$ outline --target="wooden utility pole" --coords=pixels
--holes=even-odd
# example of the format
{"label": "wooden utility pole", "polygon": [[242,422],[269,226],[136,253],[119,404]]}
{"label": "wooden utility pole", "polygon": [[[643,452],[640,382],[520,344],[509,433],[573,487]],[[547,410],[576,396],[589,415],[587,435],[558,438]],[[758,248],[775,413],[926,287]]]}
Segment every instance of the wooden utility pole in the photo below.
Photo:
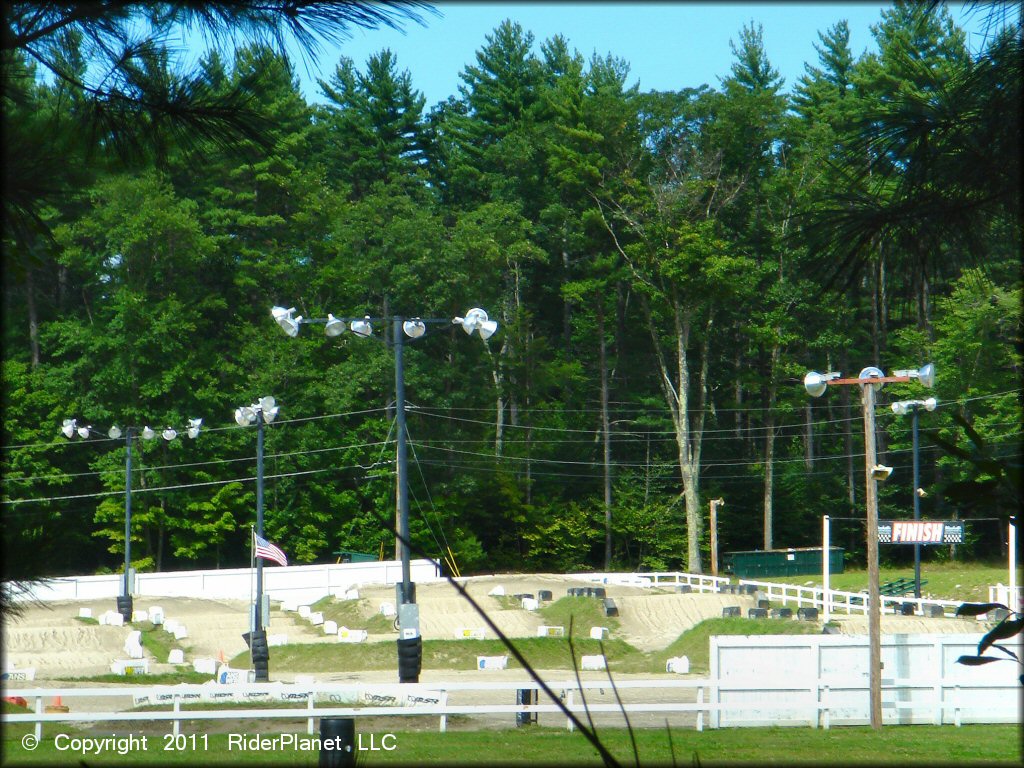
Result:
{"label": "wooden utility pole", "polygon": [[[864,415],[866,490],[866,538],[869,587],[868,600],[870,717],[870,724],[873,729],[880,729],[882,725],[881,685],[880,612],[880,585],[878,551],[878,510],[877,481],[873,471],[876,464],[875,415],[875,384],[867,383],[861,385]],[[828,557],[827,551],[823,556]]]}
{"label": "wooden utility pole", "polygon": [[719,506],[724,506],[724,498],[710,500],[710,524],[711,568],[713,577],[718,575],[718,530],[717,511]]}

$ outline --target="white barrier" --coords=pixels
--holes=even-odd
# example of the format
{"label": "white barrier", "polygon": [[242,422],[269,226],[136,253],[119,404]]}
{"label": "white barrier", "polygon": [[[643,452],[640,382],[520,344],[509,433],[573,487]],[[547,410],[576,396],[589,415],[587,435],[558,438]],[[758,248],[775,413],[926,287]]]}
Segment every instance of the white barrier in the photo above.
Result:
{"label": "white barrier", "polygon": [[163,626],[163,630],[171,634],[174,634],[176,630],[179,625],[179,621],[175,619],[171,618],[164,619]]}
{"label": "white barrier", "polygon": [[300,618],[308,618],[311,613],[311,609],[309,605],[299,605],[297,611]]}
{"label": "white barrier", "polygon": [[118,675],[137,675],[149,673],[149,662],[145,659],[118,659],[113,662],[110,668],[112,673]]}
{"label": "white barrier", "polygon": [[174,630],[174,637],[179,640],[184,639],[188,637],[188,632],[186,626],[180,623]]}
{"label": "white barrier", "polygon": [[521,603],[522,608],[526,610],[533,611],[538,610],[539,606],[539,601],[535,598],[522,598]]}
{"label": "white barrier", "polygon": [[483,640],[486,635],[486,627],[470,628],[462,627],[455,630],[453,634],[454,634],[455,639],[472,639]]}
{"label": "white barrier", "polygon": [[600,627],[596,626],[590,628],[590,638],[597,640],[602,640],[607,637],[609,632],[609,628],[605,627]]}
{"label": "white barrier", "polygon": [[296,612],[298,609],[298,603],[291,599],[282,601],[281,606],[281,610],[288,612]]}
{"label": "white barrier", "polygon": [[354,643],[365,642],[368,636],[368,632],[363,629],[350,629],[344,626],[338,629],[338,638],[339,642]]}
{"label": "white barrier", "polygon": [[288,644],[288,634],[267,634],[267,641],[268,647],[280,646]]}
{"label": "white barrier", "polygon": [[151,606],[148,610],[151,623],[155,626],[163,625],[164,621],[164,609],[159,606]]}
{"label": "white barrier", "polygon": [[503,586],[499,585],[491,589],[488,593],[489,596],[493,596],[497,597],[505,595],[505,590]]}
{"label": "white barrier", "polygon": [[[636,692],[626,701],[598,702],[594,694],[609,687],[608,680],[548,681],[548,686],[562,700],[557,703],[542,697],[539,704],[510,703],[518,690],[539,690],[540,684],[531,680],[499,682],[431,682],[428,687],[417,684],[263,683],[220,685],[210,683],[169,686],[131,686],[108,688],[18,688],[16,693],[35,702],[35,712],[0,715],[0,723],[34,723],[37,741],[42,741],[44,723],[173,722],[173,733],[178,735],[181,721],[242,719],[256,724],[275,719],[306,718],[308,734],[313,734],[316,717],[439,716],[442,732],[448,715],[564,714],[566,708],[578,717],[600,713],[616,715],[650,712],[664,722],[666,715],[688,713],[697,730],[702,730],[709,714],[714,721],[752,706],[748,703],[711,700],[705,694],[728,682],[727,690],[737,690],[727,680],[664,678],[651,680],[616,680],[616,689]],[[928,713],[930,723],[958,725],[969,722],[1019,723],[1019,683],[1011,673],[1001,682],[972,682],[971,674],[975,667],[958,679],[932,677],[883,679],[883,710],[893,718],[908,712]],[[837,703],[833,693],[849,691],[867,707],[867,680],[817,679],[816,701],[808,697],[801,715],[805,723],[811,712],[817,713],[811,727],[828,727]],[[131,697],[136,706],[158,703],[174,704],[172,710],[125,711],[121,704],[112,704],[103,712],[93,704],[87,712],[72,704],[68,713],[45,713],[43,702],[54,697],[93,699]],[[747,689],[784,695],[775,701],[762,695],[758,708],[769,715],[794,709],[784,694],[800,691],[805,681],[768,680],[748,680]],[[284,708],[244,709],[235,708],[180,711],[179,704],[200,699],[214,701],[306,700],[307,709]],[[454,691],[480,691],[489,703],[448,705],[446,696]],[[405,706],[349,706],[367,700],[366,692],[407,702]],[[636,701],[644,690],[658,693],[646,701]],[[781,717],[772,719],[772,724],[799,724]],[[908,698],[926,690],[930,694],[918,700]],[[992,700],[992,704],[978,703],[979,698]],[[593,692],[581,701],[581,691]]]}
{"label": "white barrier", "polygon": [[145,622],[149,620],[149,615],[147,610],[133,610],[131,622]]}
{"label": "white barrier", "polygon": [[394,604],[390,602],[381,602],[379,609],[379,613],[387,618],[392,618],[396,616],[396,609]]}
{"label": "white barrier", "polygon": [[582,655],[580,661],[580,667],[582,670],[593,671],[605,670],[607,667],[606,659],[604,655]]}
{"label": "white barrier", "polygon": [[211,658],[197,658],[193,660],[193,668],[196,673],[205,674],[216,675],[217,669],[217,663],[215,659]]}
{"label": "white barrier", "polygon": [[0,675],[0,679],[5,682],[24,681],[35,681],[36,668],[32,667],[16,669],[13,668],[5,669]]}
{"label": "white barrier", "polygon": [[480,670],[506,669],[509,657],[506,655],[501,656],[477,656],[477,669]]}
{"label": "white barrier", "polygon": [[678,674],[689,674],[690,666],[688,658],[685,656],[669,658],[666,664],[666,672]]}
{"label": "white barrier", "polygon": [[[328,564],[264,568],[264,594],[277,601],[288,599],[308,603],[334,593],[339,587],[354,584],[394,584],[402,581],[401,561],[396,560],[360,563]],[[142,597],[193,597],[200,595],[208,599],[226,599],[251,600],[251,568],[237,568],[149,573],[136,573],[134,595]],[[113,599],[120,594],[124,577],[118,573],[98,576],[77,576],[43,580],[15,597],[16,601],[47,601]],[[420,583],[435,581],[441,577],[430,560],[418,559],[410,561],[410,574],[413,581]]]}
{"label": "white barrier", "polygon": [[537,637],[564,637],[565,633],[565,629],[564,626],[558,626],[540,625],[537,629]]}
{"label": "white barrier", "polygon": [[128,634],[123,647],[125,653],[132,659],[142,659],[144,654],[141,643],[141,631],[137,630],[133,630]]}
{"label": "white barrier", "polygon": [[314,626],[318,626],[324,624],[324,618],[322,612],[311,612],[308,617],[309,622]]}
{"label": "white barrier", "polygon": [[87,607],[83,607],[79,609],[79,618],[92,618],[92,609]]}
{"label": "white barrier", "polygon": [[336,635],[338,631],[338,626],[336,622],[332,620],[327,620],[322,624],[323,631],[325,635]]}
{"label": "white barrier", "polygon": [[184,663],[184,651],[181,649],[170,649],[167,663],[172,664],[179,665]]}

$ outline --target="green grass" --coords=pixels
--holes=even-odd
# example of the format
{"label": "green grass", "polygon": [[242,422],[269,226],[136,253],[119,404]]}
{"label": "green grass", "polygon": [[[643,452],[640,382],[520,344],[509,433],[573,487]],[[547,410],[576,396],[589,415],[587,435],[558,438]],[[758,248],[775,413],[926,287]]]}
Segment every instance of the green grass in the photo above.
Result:
{"label": "green grass", "polygon": [[817,622],[771,619],[754,619],[734,617],[705,619],[683,634],[665,649],[651,654],[652,658],[658,661],[659,671],[664,671],[666,662],[670,657],[687,656],[690,662],[690,670],[692,674],[709,672],[710,636],[717,635],[821,634]]}
{"label": "green grass", "polygon": [[568,635],[572,623],[572,635],[576,637],[589,638],[590,628],[594,626],[607,626],[612,634],[619,628],[618,618],[604,616],[603,600],[591,597],[566,596],[542,607],[539,612],[547,625],[564,626]]}
{"label": "green grass", "polygon": [[54,677],[52,680],[74,682],[114,683],[124,685],[156,685],[186,683],[204,683],[212,679],[212,675],[195,672],[188,664],[175,667],[179,671],[155,674],[119,675],[110,673],[98,675],[70,677]]}
{"label": "green grass", "polygon": [[[637,729],[635,734],[639,766],[663,765],[698,766],[732,765],[909,764],[927,766],[939,764],[1020,765],[1020,738],[1015,725],[928,726],[887,726],[877,732],[863,726],[821,730],[805,728],[744,728],[697,731],[690,729]],[[595,748],[580,734],[556,728],[511,728],[499,730],[433,732],[403,731],[401,723],[375,721],[370,731],[364,721],[357,722],[356,762],[360,765],[546,765],[597,766],[603,764]],[[319,764],[319,750],[304,732],[292,734],[297,747],[242,751],[228,748],[228,733],[198,734],[193,748],[192,731],[183,731],[180,751],[164,749],[175,744],[168,732],[148,734],[144,751],[137,737],[135,749],[122,756],[112,752],[88,756],[89,766],[166,764],[315,766]],[[85,756],[56,751],[54,740],[57,730],[44,731],[43,742],[33,751],[26,750],[18,737],[4,729],[4,765],[72,764]],[[635,765],[629,732],[620,728],[599,730],[602,744],[622,765]],[[247,736],[280,737],[284,731],[275,730],[272,723],[253,728],[248,722],[237,731]],[[386,734],[392,751],[379,750]]]}
{"label": "green grass", "polygon": [[172,633],[166,632],[163,628],[148,621],[131,623],[131,627],[141,632],[141,643],[144,650],[148,652],[157,662],[166,663],[171,649],[179,649],[187,652],[191,650],[179,644],[179,643]]}
{"label": "green grass", "polygon": [[[397,632],[394,627],[394,619],[387,618],[378,612],[374,613],[368,599],[348,600],[339,600],[329,596],[323,598],[310,606],[311,612],[322,612],[325,621],[332,620],[336,622],[339,628],[343,626],[353,629],[364,629],[371,634],[384,634],[393,633],[397,636]],[[321,626],[306,625],[313,634],[323,635]]]}
{"label": "green grass", "polygon": [[90,617],[86,617],[78,616],[73,618],[82,624],[89,625],[100,625],[97,619]]}
{"label": "green grass", "polygon": [[[999,583],[1008,584],[1008,573],[1007,564],[973,563],[954,561],[921,562],[921,579],[928,582],[922,586],[922,594],[939,599],[968,602],[983,602],[988,600],[988,587]],[[843,573],[830,575],[830,587],[839,591],[857,592],[868,589],[867,571],[863,569],[853,570],[844,569]],[[894,566],[880,565],[880,584],[900,578],[914,579],[913,564]],[[755,579],[780,583],[822,586],[821,573],[804,575],[777,578]]]}
{"label": "green grass", "polygon": [[[683,633],[664,650],[646,653],[619,639],[599,641],[577,636],[572,638],[572,650],[568,638],[514,638],[515,646],[535,669],[562,670],[572,674],[574,648],[577,668],[581,655],[604,654],[613,673],[664,673],[667,658],[684,655],[690,658],[692,673],[708,672],[709,637],[714,634],[750,635],[755,634],[817,634],[821,630],[815,622],[737,618],[716,618],[706,620]],[[351,670],[389,670],[395,667],[396,647],[391,641],[356,644],[289,644],[271,649],[271,677],[275,670],[286,670],[291,673],[318,673]],[[426,640],[423,644],[423,669],[477,669],[477,656],[510,655],[508,669],[518,669],[522,667],[498,639],[467,640]],[[233,658],[230,664],[237,668],[248,668],[249,660],[247,651]]]}

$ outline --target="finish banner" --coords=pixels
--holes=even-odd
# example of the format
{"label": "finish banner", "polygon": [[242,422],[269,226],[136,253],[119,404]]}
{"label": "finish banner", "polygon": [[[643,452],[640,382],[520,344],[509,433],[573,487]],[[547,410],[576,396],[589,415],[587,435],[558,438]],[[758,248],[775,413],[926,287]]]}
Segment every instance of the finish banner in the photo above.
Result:
{"label": "finish banner", "polygon": [[932,544],[954,544],[963,543],[964,527],[964,521],[879,521],[878,526],[879,543]]}

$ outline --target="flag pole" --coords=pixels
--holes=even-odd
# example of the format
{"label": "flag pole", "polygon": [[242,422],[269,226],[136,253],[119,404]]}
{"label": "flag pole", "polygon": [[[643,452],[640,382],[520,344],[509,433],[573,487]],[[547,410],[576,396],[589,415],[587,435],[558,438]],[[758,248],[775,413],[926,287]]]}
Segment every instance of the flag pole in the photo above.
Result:
{"label": "flag pole", "polygon": [[249,669],[253,669],[252,634],[255,629],[253,608],[254,604],[255,550],[254,529],[251,523],[250,528],[250,608],[249,624],[250,640],[249,644],[250,658]]}

